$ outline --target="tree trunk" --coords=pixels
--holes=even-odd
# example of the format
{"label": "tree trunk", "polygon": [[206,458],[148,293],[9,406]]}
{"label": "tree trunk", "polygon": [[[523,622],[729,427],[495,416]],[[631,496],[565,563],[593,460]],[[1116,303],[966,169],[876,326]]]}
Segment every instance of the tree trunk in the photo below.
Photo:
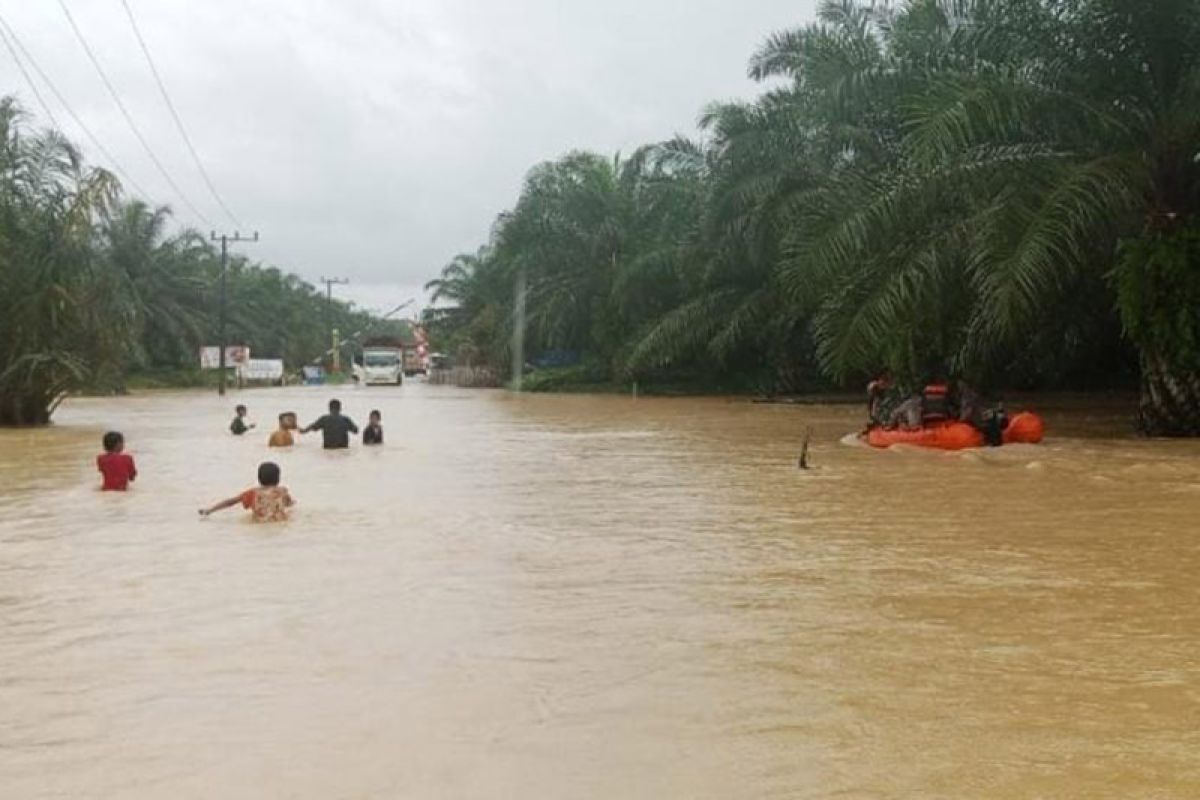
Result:
{"label": "tree trunk", "polygon": [[6,390],[0,394],[0,427],[16,427],[45,425],[49,423],[51,414],[51,403],[43,392],[21,393]]}
{"label": "tree trunk", "polygon": [[1139,429],[1146,435],[1168,437],[1200,437],[1200,370],[1169,366],[1163,358],[1156,356],[1144,356],[1142,360],[1142,381],[1138,420]]}
{"label": "tree trunk", "polygon": [[1118,267],[1114,272],[1117,292],[1117,304],[1126,334],[1139,350],[1142,376],[1138,427],[1147,435],[1173,437],[1200,437],[1200,225],[1167,232],[1150,232],[1135,240],[1122,242]]}

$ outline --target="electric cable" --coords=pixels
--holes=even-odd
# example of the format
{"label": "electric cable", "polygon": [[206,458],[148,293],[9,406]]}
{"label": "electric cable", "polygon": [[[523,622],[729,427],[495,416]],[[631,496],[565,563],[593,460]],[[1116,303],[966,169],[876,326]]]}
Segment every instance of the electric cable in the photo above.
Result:
{"label": "electric cable", "polygon": [[[132,188],[137,196],[148,203],[148,193],[136,182],[122,166],[118,159],[110,152],[83,121],[26,47],[20,37],[4,17],[0,14],[0,26],[7,31],[7,36],[20,52],[26,62],[34,71],[86,136],[112,167],[123,183]],[[53,123],[55,118],[43,102],[43,107]]]}
{"label": "electric cable", "polygon": [[191,201],[170,175],[151,147],[134,120],[77,24],[64,0],[58,0],[58,4],[63,11],[75,35],[128,125],[165,181],[196,217],[206,225],[211,227],[212,223]]}
{"label": "electric cable", "polygon": [[171,98],[138,25],[128,0],[121,0],[133,31],[164,101],[174,121],[179,133],[189,152],[196,167],[213,198],[224,213],[237,228],[245,227],[225,202],[217,190],[187,132],[183,122]]}
{"label": "electric cable", "polygon": [[42,108],[53,127],[57,130],[62,129],[52,111],[42,96],[36,84],[27,70],[7,34],[0,27],[0,37],[29,86],[36,100]]}

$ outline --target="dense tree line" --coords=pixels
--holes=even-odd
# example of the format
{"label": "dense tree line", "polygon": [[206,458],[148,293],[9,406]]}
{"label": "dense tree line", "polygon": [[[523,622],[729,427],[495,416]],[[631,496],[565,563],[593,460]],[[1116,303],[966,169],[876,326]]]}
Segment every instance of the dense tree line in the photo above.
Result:
{"label": "dense tree line", "polygon": [[[167,236],[168,210],[123,197],[118,183],[109,172],[85,164],[78,150],[55,130],[34,130],[11,99],[0,100],[0,424],[43,424],[66,392],[86,387],[121,389],[128,374],[145,369],[196,369],[199,346],[218,342],[219,254],[202,234],[189,230]],[[329,346],[329,322],[347,332],[368,328],[371,318],[338,301],[328,307],[324,295],[294,275],[232,255],[228,275],[228,342],[249,345],[252,355],[283,358],[292,369],[319,358]]]}
{"label": "dense tree line", "polygon": [[572,351],[608,380],[695,375],[752,377],[767,391],[807,387],[817,380],[842,386],[884,366],[913,382],[932,369],[952,371],[984,385],[1141,385],[1141,426],[1147,433],[1200,435],[1200,6],[1200,0],[919,0],[897,3],[825,0],[814,25],[773,34],[750,60],[749,74],[767,88],[754,102],[715,104],[703,113],[700,137],[650,144],[624,159],[577,152],[533,169],[514,208],[498,216],[489,242],[475,254],[458,256],[429,287],[441,302],[429,320],[460,358],[506,367],[518,284],[525,290],[527,352]]}

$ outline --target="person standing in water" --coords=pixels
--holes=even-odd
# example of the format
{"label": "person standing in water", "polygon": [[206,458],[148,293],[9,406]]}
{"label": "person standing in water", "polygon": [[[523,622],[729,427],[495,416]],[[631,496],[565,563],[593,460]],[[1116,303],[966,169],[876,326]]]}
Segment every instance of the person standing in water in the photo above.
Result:
{"label": "person standing in water", "polygon": [[279,414],[278,420],[279,426],[271,435],[268,443],[270,447],[290,447],[294,445],[294,438],[291,432],[297,428],[296,415],[292,411]]}
{"label": "person standing in water", "polygon": [[132,455],[124,453],[124,437],[120,432],[110,431],[102,436],[102,445],[105,452],[97,457],[97,469],[103,475],[102,491],[126,491],[130,482],[134,481],[138,475]]}
{"label": "person standing in water", "polygon": [[369,421],[362,433],[362,441],[363,445],[379,445],[383,444],[383,433],[381,423],[381,413],[377,410],[371,410],[369,417]]}
{"label": "person standing in water", "polygon": [[235,416],[230,425],[230,432],[239,437],[255,427],[255,424],[246,422],[247,410],[246,406],[238,404],[235,409]]}
{"label": "person standing in water", "polygon": [[329,401],[329,413],[324,415],[301,431],[302,434],[318,430],[322,432],[324,449],[345,449],[349,447],[349,433],[357,434],[360,430],[351,419],[341,414],[341,404],[339,400],[334,399]]}
{"label": "person standing in water", "polygon": [[258,487],[249,489],[236,496],[219,502],[210,507],[198,510],[201,517],[207,517],[217,511],[239,505],[251,511],[253,522],[280,522],[288,520],[288,509],[294,505],[294,501],[286,487],[280,486],[281,471],[279,466],[272,462],[263,462],[258,469]]}

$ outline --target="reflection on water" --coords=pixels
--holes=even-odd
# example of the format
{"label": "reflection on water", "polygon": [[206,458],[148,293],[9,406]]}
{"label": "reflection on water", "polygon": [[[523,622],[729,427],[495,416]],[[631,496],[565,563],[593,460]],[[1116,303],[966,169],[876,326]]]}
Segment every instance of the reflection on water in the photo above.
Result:
{"label": "reflection on water", "polygon": [[[732,401],[520,396],[412,385],[340,392],[356,422],[381,409],[388,445],[326,454],[312,435],[289,453],[264,447],[275,412],[296,408],[304,425],[320,413],[329,394],[312,388],[245,392],[228,401],[192,393],[69,402],[49,430],[0,432],[0,778],[4,797],[238,798],[433,797],[1191,797],[1200,795],[1200,546],[1200,445],[1127,439],[1117,416],[1052,413],[1048,444],[975,453],[877,452],[838,443],[858,423],[859,408],[767,407]],[[256,464],[275,456],[299,505],[287,526],[253,526],[236,510],[199,522],[195,509],[252,485]],[[99,494],[93,459],[108,427],[123,430],[142,474],[130,495]],[[261,428],[240,440],[225,432],[234,401],[246,402]],[[815,427],[814,472],[795,469],[805,426]]]}

